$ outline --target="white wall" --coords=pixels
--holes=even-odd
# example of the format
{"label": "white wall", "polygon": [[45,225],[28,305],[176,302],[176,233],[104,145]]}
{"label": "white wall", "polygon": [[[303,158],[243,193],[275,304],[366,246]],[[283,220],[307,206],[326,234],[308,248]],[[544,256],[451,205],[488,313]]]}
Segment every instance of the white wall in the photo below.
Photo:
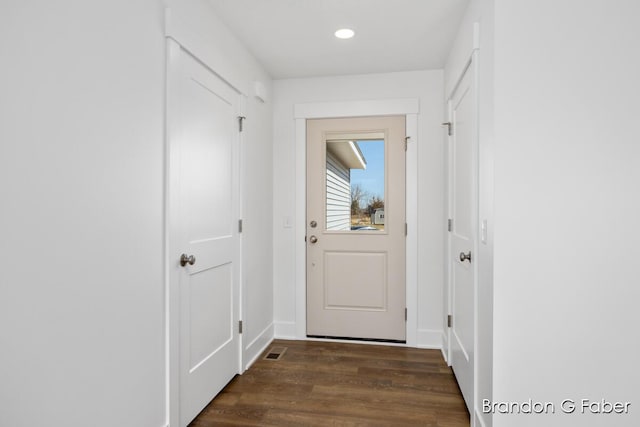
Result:
{"label": "white wall", "polygon": [[[476,414],[482,426],[488,427],[492,425],[492,415],[481,411],[482,399],[492,399],[493,353],[493,250],[494,240],[493,236],[495,225],[493,207],[494,119],[494,83],[493,0],[472,0],[465,14],[445,67],[445,96],[448,97],[454,88],[475,46],[478,50],[477,58],[478,82],[478,130],[479,158],[478,207],[479,221],[487,224],[486,241],[479,241],[476,259],[478,264],[477,292],[478,304],[476,316],[476,329],[477,341],[475,350],[476,390],[475,402]],[[448,307],[446,288],[444,306]]]}
{"label": "white wall", "polygon": [[590,415],[557,413],[549,416],[494,416],[494,426],[640,426],[640,371],[638,367],[640,311],[640,284],[637,267],[640,256],[640,191],[640,145],[638,135],[640,58],[638,54],[640,3],[633,0],[564,0],[515,1],[495,0],[495,209],[494,400],[499,401],[521,401],[529,399],[559,403],[563,398],[632,402],[629,415]]}
{"label": "white wall", "polygon": [[419,289],[418,345],[440,347],[442,340],[442,288],[443,274],[442,267],[443,223],[443,144],[441,123],[443,116],[443,83],[442,70],[318,78],[274,80],[274,214],[273,218],[274,236],[274,309],[276,336],[295,337],[296,314],[295,307],[296,298],[294,236],[294,229],[285,226],[286,221],[295,219],[295,128],[293,108],[297,103],[409,98],[420,98],[418,147],[419,165],[418,177],[419,253],[418,285]]}
{"label": "white wall", "polygon": [[[120,1],[106,3],[86,2],[5,1],[0,8],[0,158],[0,267],[0,426],[160,426],[166,425],[164,235],[164,110],[165,70],[164,5],[161,0]],[[272,336],[272,186],[271,105],[253,98],[253,81],[260,80],[270,94],[270,77],[201,1],[169,1],[174,14],[188,23],[194,34],[208,41],[207,55],[215,60],[215,65],[247,89],[243,174],[245,231],[243,235],[245,358],[255,357]]]}
{"label": "white wall", "polygon": [[71,1],[62,2],[6,0],[0,8],[0,172],[0,347],[0,426],[142,426],[159,427],[165,425],[164,289],[163,274],[164,71],[163,6],[156,0],[97,2]]}

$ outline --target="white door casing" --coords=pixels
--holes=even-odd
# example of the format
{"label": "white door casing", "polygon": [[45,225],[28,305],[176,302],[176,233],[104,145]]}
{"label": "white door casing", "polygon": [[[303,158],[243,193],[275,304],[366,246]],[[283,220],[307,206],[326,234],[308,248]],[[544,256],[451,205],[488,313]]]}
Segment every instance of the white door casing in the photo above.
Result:
{"label": "white door casing", "polygon": [[474,82],[474,64],[469,64],[449,100],[449,120],[451,132],[449,138],[449,206],[451,223],[449,237],[449,264],[450,286],[449,292],[451,321],[449,343],[449,359],[462,393],[469,412],[474,413],[475,318],[476,285],[477,223],[477,123],[476,118],[477,106]]}
{"label": "white door casing", "polygon": [[[402,342],[406,341],[405,308],[406,296],[405,267],[405,116],[308,120],[307,126],[307,336],[394,340]],[[384,140],[385,186],[385,220],[384,231],[349,231],[349,171],[345,168],[346,182],[336,172],[335,165],[339,160],[329,153],[329,147],[340,146],[357,158],[362,154],[353,142],[347,140]],[[344,200],[346,211],[337,215],[341,220],[335,220],[328,215],[337,209],[333,201],[329,204],[334,197]],[[332,195],[344,186],[346,194]],[[337,223],[342,230],[332,230]]]}
{"label": "white door casing", "polygon": [[[239,169],[239,134],[237,118],[240,114],[241,95],[216,75],[205,65],[174,42],[168,40],[168,80],[167,103],[168,129],[168,240],[169,308],[169,384],[170,416],[172,425],[186,426],[240,369],[240,336],[238,330],[239,311],[240,239],[237,227],[240,202]],[[194,263],[180,264],[181,254],[194,257]]]}

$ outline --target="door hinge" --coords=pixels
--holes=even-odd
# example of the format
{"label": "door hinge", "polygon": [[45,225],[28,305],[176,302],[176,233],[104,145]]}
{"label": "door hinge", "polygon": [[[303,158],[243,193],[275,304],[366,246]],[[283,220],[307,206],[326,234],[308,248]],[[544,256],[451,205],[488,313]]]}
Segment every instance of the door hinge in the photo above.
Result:
{"label": "door hinge", "polygon": [[447,317],[447,327],[451,328],[452,326],[452,315],[449,314]]}
{"label": "door hinge", "polygon": [[408,141],[411,137],[409,136],[405,136],[404,141],[404,147],[406,153],[408,146]]}
{"label": "door hinge", "polygon": [[448,223],[447,227],[449,232],[451,232],[453,229],[453,221],[452,219],[448,219]]}
{"label": "door hinge", "polygon": [[453,126],[452,122],[445,122],[440,125],[442,126],[447,126],[447,132],[448,136],[452,136],[453,132]]}
{"label": "door hinge", "polygon": [[243,221],[244,220],[240,219],[238,221],[238,232],[241,233],[243,232]]}
{"label": "door hinge", "polygon": [[405,236],[409,235],[408,234],[408,225],[409,224],[405,223]]}
{"label": "door hinge", "polygon": [[243,321],[241,320],[239,320],[239,334],[242,334],[243,332]]}
{"label": "door hinge", "polygon": [[239,126],[239,132],[243,132],[243,126],[244,120],[247,118],[244,116],[238,116]]}
{"label": "door hinge", "polygon": [[404,313],[404,317],[406,323],[408,317],[407,308],[405,308]]}

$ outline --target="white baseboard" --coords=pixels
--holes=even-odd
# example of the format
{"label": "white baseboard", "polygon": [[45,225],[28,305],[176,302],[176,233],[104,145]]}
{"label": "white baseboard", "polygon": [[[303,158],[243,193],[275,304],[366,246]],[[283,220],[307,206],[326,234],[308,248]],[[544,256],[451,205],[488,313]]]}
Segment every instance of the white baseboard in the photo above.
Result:
{"label": "white baseboard", "polygon": [[450,364],[448,358],[449,343],[448,340],[449,337],[448,332],[443,332],[442,337],[442,344],[443,342],[442,349],[442,354],[444,359],[450,367]]}
{"label": "white baseboard", "polygon": [[244,370],[248,369],[253,364],[266,348],[272,341],[274,337],[274,324],[270,323],[264,330],[259,333],[257,337],[250,342],[244,349],[244,360],[249,362],[245,363]]}
{"label": "white baseboard", "polygon": [[442,355],[444,360],[447,364],[449,366],[451,366],[448,359],[447,351],[445,347],[444,346],[441,350]]}
{"label": "white baseboard", "polygon": [[296,322],[283,322],[275,321],[274,324],[274,338],[278,339],[282,339],[293,340],[297,338],[296,333]]}
{"label": "white baseboard", "polygon": [[475,408],[474,413],[474,423],[475,421],[474,427],[488,427],[492,424],[491,422],[485,423],[485,421],[483,418],[482,414],[479,413],[477,408]]}
{"label": "white baseboard", "polygon": [[443,332],[439,330],[417,329],[417,347],[427,349],[434,349],[443,350]]}

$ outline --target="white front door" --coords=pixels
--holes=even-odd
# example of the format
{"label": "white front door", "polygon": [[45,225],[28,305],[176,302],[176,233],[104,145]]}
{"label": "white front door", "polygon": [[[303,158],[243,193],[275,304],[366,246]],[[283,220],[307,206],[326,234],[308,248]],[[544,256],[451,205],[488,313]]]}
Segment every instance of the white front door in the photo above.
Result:
{"label": "white front door", "polygon": [[452,133],[450,137],[451,172],[449,193],[450,197],[452,226],[450,236],[451,310],[452,320],[450,340],[451,364],[461,390],[469,412],[473,414],[474,365],[475,272],[476,221],[476,165],[475,97],[473,90],[472,67],[468,68],[450,101],[450,118]]}
{"label": "white front door", "polygon": [[405,263],[405,116],[307,120],[307,335],[314,337],[354,338],[404,342],[406,338],[405,307],[406,303]]}
{"label": "white front door", "polygon": [[239,239],[237,227],[239,199],[239,138],[238,119],[240,95],[199,61],[174,43],[170,42],[170,55],[168,101],[169,139],[169,211],[170,303],[175,310],[170,310],[170,320],[178,318],[179,326],[172,330],[170,339],[179,341],[179,350],[173,355],[179,359],[179,426],[186,426],[239,371]]}

